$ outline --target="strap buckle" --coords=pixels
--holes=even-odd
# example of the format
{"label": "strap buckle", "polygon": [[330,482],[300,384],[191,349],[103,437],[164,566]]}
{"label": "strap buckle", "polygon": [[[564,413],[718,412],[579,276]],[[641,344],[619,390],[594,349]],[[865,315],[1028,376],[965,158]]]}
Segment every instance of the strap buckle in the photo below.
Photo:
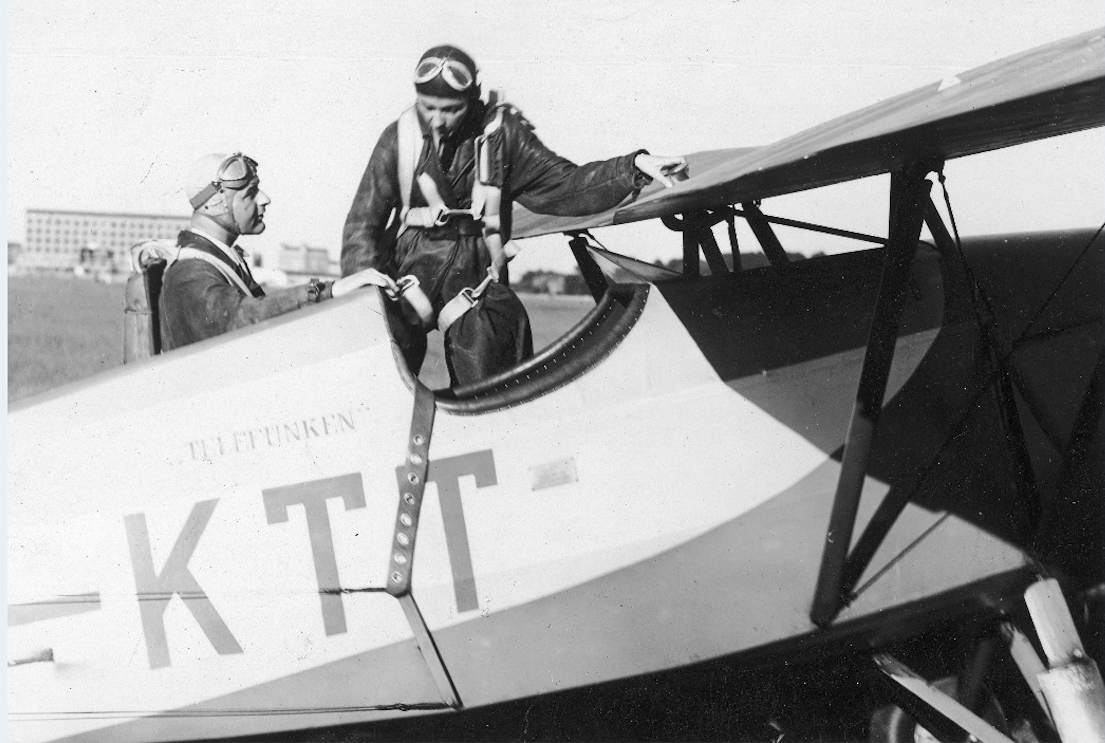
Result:
{"label": "strap buckle", "polygon": [[415,287],[419,286],[419,279],[413,275],[406,275],[395,281],[397,289],[393,291],[389,289],[385,290],[392,301],[398,301],[406,292]]}
{"label": "strap buckle", "polygon": [[453,217],[469,217],[478,222],[482,217],[482,210],[478,210],[474,208],[468,209],[454,209],[445,207],[435,213],[434,226],[445,226]]}
{"label": "strap buckle", "polygon": [[458,293],[457,297],[461,298],[469,305],[469,309],[476,304],[479,298],[474,287],[466,287]]}
{"label": "strap buckle", "polygon": [[431,327],[434,315],[431,302],[425,293],[420,287],[419,279],[413,275],[406,275],[395,281],[396,291],[384,290],[392,301],[397,301],[401,298],[406,300],[417,315],[423,327]]}
{"label": "strap buckle", "polygon": [[438,328],[444,334],[454,322],[475,306],[495,277],[491,268],[488,268],[487,275],[480,284],[475,287],[467,287],[463,289],[451,300],[444,306],[438,316]]}

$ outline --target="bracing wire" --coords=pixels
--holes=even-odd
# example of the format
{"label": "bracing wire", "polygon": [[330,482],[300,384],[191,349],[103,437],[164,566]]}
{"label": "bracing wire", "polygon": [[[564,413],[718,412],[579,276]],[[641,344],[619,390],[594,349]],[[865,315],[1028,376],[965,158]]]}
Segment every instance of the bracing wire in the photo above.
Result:
{"label": "bracing wire", "polygon": [[[935,454],[916,481],[907,499],[911,500],[935,470],[937,462],[958,435],[986,391],[1005,374],[1004,367],[1021,343],[1028,337],[1031,329],[1057,295],[1105,229],[1104,221],[1079,252],[1071,264],[1026,325],[1024,329],[1010,344],[1008,348],[1002,348],[996,367],[985,381],[978,387],[968,403],[963,414],[957,419]],[[982,319],[974,295],[975,289],[979,291],[979,298],[985,305],[988,313],[993,317],[992,306],[974,277],[963,250],[943,172],[937,174],[943,193],[956,245],[968,282],[972,288],[972,305],[981,328]],[[848,603],[852,602],[903,559],[946,520],[950,514],[945,513],[893,557],[870,578],[848,595]],[[1025,555],[1034,566],[1040,563],[1031,555]]]}

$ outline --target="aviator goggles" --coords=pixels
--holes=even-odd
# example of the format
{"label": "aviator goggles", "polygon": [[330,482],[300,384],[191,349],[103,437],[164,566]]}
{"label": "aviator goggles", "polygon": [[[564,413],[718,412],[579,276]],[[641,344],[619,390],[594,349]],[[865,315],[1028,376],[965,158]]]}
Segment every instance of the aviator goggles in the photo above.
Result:
{"label": "aviator goggles", "polygon": [[203,205],[216,193],[225,188],[236,190],[244,187],[257,177],[257,171],[258,163],[251,158],[239,152],[231,155],[222,162],[216,172],[216,178],[202,190],[189,200],[195,210]]}
{"label": "aviator goggles", "polygon": [[422,84],[428,82],[440,74],[444,80],[450,87],[459,92],[465,91],[473,86],[475,79],[474,73],[464,64],[451,58],[427,57],[419,62],[416,68],[414,76],[414,84]]}

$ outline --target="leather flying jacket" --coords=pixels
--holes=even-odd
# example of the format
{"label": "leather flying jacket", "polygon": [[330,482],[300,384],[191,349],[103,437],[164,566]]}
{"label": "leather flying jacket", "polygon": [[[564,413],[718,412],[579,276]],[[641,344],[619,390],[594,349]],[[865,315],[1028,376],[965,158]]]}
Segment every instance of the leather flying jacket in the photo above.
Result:
{"label": "leather flying jacket", "polygon": [[[341,261],[343,276],[371,267],[394,276],[415,275],[437,309],[462,289],[480,283],[491,260],[481,237],[466,235],[442,235],[440,230],[409,228],[395,241],[398,213],[402,206],[398,181],[398,125],[395,121],[383,131],[370,158],[345,223]],[[633,161],[642,150],[612,159],[578,166],[551,151],[537,138],[528,122],[514,109],[506,106],[501,126],[490,138],[492,161],[499,166],[493,183],[502,187],[501,221],[504,240],[509,239],[511,207],[515,199],[536,213],[570,216],[586,215],[611,208],[649,182],[649,178],[635,168]],[[449,208],[470,208],[475,169],[474,162],[475,141],[495,111],[477,101],[458,130],[442,148],[448,162],[442,163],[434,147],[430,127],[419,117],[424,141],[414,175],[425,172],[435,180],[441,196]],[[411,208],[428,205],[415,181],[412,189]]]}
{"label": "leather flying jacket", "polygon": [[[162,350],[167,351],[280,315],[311,303],[306,285],[277,290],[268,295],[248,276],[241,276],[256,296],[246,296],[215,267],[203,260],[192,258],[174,261],[165,272],[159,300]],[[224,261],[222,251],[201,235],[185,230],[179,234],[178,245],[202,251]]]}

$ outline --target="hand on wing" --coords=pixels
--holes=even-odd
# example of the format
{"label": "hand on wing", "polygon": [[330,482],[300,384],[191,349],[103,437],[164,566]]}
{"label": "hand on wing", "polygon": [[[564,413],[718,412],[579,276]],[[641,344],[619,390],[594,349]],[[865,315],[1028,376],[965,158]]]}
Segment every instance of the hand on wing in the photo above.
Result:
{"label": "hand on wing", "polygon": [[387,289],[394,293],[398,291],[398,287],[392,279],[373,268],[369,268],[339,279],[332,286],[332,297],[338,298],[365,286],[372,285]]}
{"label": "hand on wing", "polygon": [[685,157],[677,157],[657,156],[641,153],[636,156],[634,164],[640,171],[661,183],[666,187],[671,187],[673,183],[672,176],[686,172],[688,165]]}

